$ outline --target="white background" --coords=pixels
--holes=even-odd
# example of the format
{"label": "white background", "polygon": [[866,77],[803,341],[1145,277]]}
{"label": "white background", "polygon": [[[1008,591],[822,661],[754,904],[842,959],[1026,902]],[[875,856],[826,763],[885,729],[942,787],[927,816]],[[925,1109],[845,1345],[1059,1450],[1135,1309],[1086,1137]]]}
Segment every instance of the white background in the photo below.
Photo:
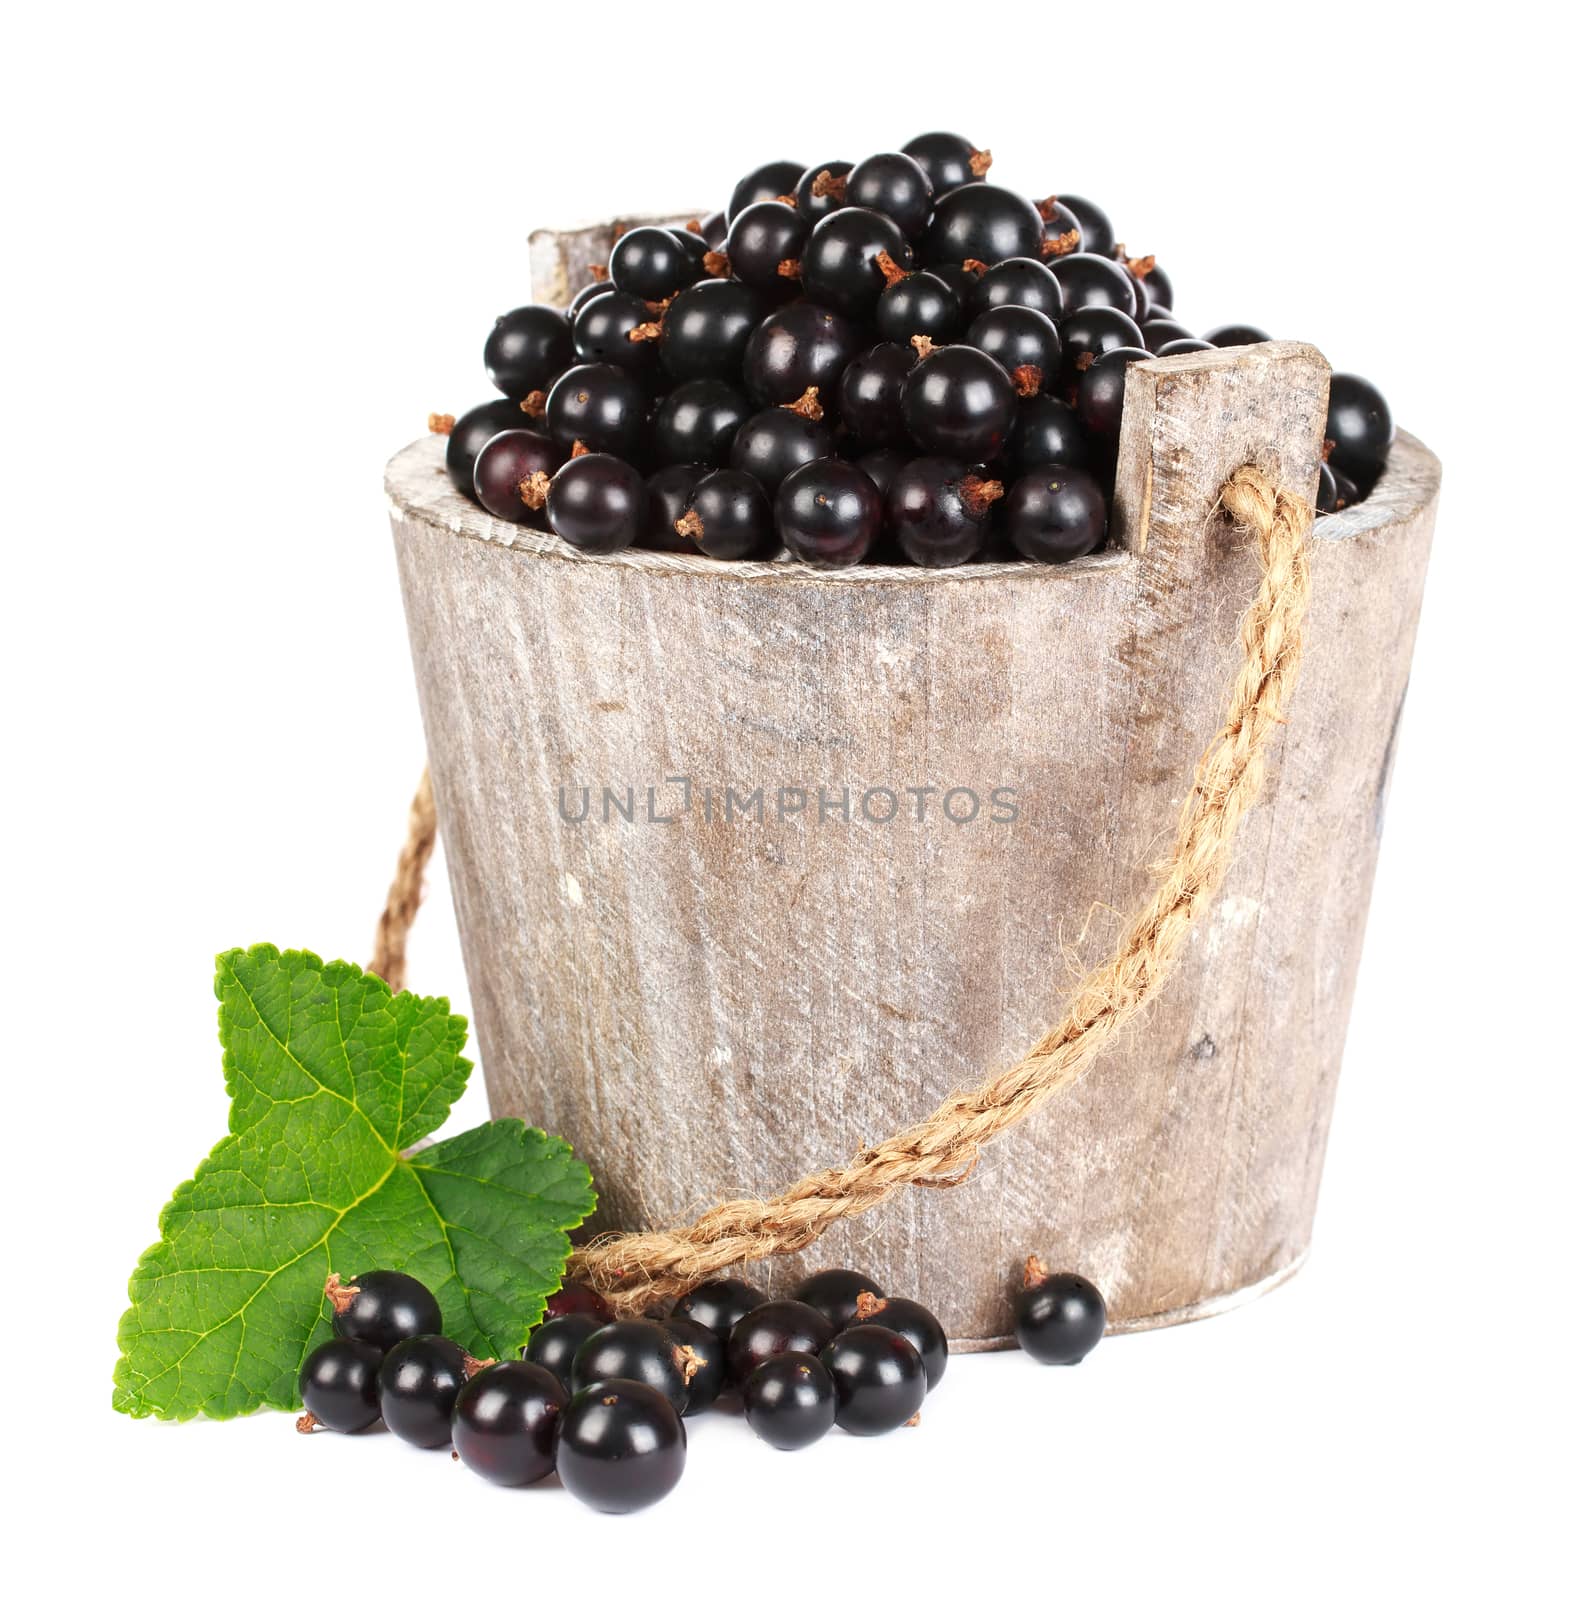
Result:
{"label": "white background", "polygon": [[[331,1566],[401,1592],[659,1591],[924,1592],[1296,1594],[1328,1581],[1358,1591],[1544,1593],[1550,1496],[1561,1505],[1563,1222],[1562,407],[1548,401],[1565,300],[1561,173],[1547,51],[1518,8],[1248,7],[613,7],[369,6],[29,7],[4,25],[4,648],[8,771],[4,900],[11,1469],[25,1484],[7,1557],[68,1587],[182,1595],[331,1592]],[[1278,1295],[1219,1321],[1110,1343],[1077,1372],[1041,1371],[1016,1354],[958,1359],[917,1431],[775,1456],[725,1416],[695,1422],[687,1481],[660,1509],[631,1520],[596,1519],[555,1489],[508,1495],[387,1439],[296,1438],[286,1416],[173,1427],[112,1415],[109,1378],[125,1280],[166,1196],[224,1129],[210,974],[215,951],[261,939],[362,959],[421,763],[421,740],[380,486],[382,462],[437,409],[459,411],[487,395],[479,347],[495,312],[528,298],[527,231],[622,210],[721,204],[735,175],[767,157],[857,157],[941,126],[993,147],[997,182],[1098,196],[1130,243],[1170,264],[1184,321],[1256,320],[1378,380],[1401,421],[1445,458],[1444,501],[1312,1262]],[[440,865],[413,947],[412,984],[467,1001]],[[477,1077],[457,1125],[484,1117]]]}

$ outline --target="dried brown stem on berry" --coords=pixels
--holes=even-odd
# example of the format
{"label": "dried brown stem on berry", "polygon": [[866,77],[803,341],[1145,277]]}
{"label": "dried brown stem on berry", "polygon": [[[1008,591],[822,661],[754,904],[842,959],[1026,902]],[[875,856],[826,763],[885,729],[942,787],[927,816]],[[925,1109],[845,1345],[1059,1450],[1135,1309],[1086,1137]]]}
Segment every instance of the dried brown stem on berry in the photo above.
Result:
{"label": "dried brown stem on berry", "polygon": [[685,230],[695,234],[701,235],[702,229],[700,220],[696,218],[691,218],[685,224]]}
{"label": "dried brown stem on berry", "polygon": [[844,176],[835,176],[825,169],[817,174],[813,180],[810,192],[814,198],[830,198],[842,204],[846,196],[846,180]]}
{"label": "dried brown stem on berry", "polygon": [[1045,1266],[1037,1255],[1030,1254],[1024,1264],[1023,1281],[1024,1288],[1031,1290],[1038,1288],[1045,1282],[1049,1274]]}
{"label": "dried brown stem on berry", "polygon": [[694,510],[687,510],[673,525],[674,531],[683,538],[689,538],[700,544],[704,538],[705,529],[700,515]]}
{"label": "dried brown stem on berry", "polygon": [[969,166],[973,177],[977,179],[984,178],[993,165],[993,157],[989,149],[983,150],[972,150],[969,160]]}
{"label": "dried brown stem on berry", "polygon": [[984,277],[989,269],[987,263],[978,258],[966,258],[961,264],[961,270],[967,273],[972,273],[978,277]]}
{"label": "dried brown stem on berry", "polygon": [[689,1385],[694,1377],[708,1364],[705,1358],[699,1356],[691,1345],[681,1344],[676,1346],[677,1365],[683,1382]]}
{"label": "dried brown stem on berry", "polygon": [[921,1424],[921,1414],[918,1410],[907,1421],[903,1426],[912,1428],[917,1427]]}
{"label": "dried brown stem on berry", "polygon": [[323,1294],[332,1306],[335,1313],[341,1313],[347,1309],[354,1299],[361,1291],[357,1286],[343,1284],[340,1275],[332,1271],[326,1279]]}
{"label": "dried brown stem on berry", "polygon": [[922,334],[911,335],[909,342],[916,352],[918,360],[923,360],[930,356],[937,347],[934,340],[929,336]]}
{"label": "dried brown stem on berry", "polygon": [[608,269],[604,264],[592,263],[587,267],[591,277],[595,282],[606,282],[609,276]]}
{"label": "dried brown stem on berry", "polygon": [[570,454],[571,458],[575,459],[592,453],[584,441],[580,439],[574,441]]}
{"label": "dried brown stem on berry", "polygon": [[306,1410],[296,1419],[295,1428],[298,1434],[307,1435],[319,1430],[322,1426],[318,1418],[311,1411]]}
{"label": "dried brown stem on berry", "polygon": [[802,275],[802,266],[800,260],[793,258],[787,258],[779,262],[777,269],[778,276],[792,280],[799,280]]}
{"label": "dried brown stem on berry", "polygon": [[1321,447],[1321,460],[1327,464],[1336,446],[1337,441],[1326,436]]}
{"label": "dried brown stem on berry", "polygon": [[662,325],[657,320],[638,324],[626,334],[629,341],[638,344],[657,341],[662,337]]}
{"label": "dried brown stem on berry", "polygon": [[658,300],[644,300],[645,307],[648,311],[661,319],[673,302],[673,296]]}
{"label": "dried brown stem on berry", "polygon": [[705,271],[712,277],[728,277],[730,273],[730,263],[728,255],[722,251],[708,251],[703,255],[702,264]]}
{"label": "dried brown stem on berry", "polygon": [[910,274],[899,266],[887,250],[878,251],[875,261],[884,278],[887,285],[891,286],[900,282]]}
{"label": "dried brown stem on berry", "polygon": [[887,1300],[869,1291],[863,1291],[857,1294],[855,1316],[855,1320],[863,1320],[879,1314],[887,1308]]}
{"label": "dried brown stem on berry", "polygon": [[1075,367],[1080,372],[1087,371],[1097,357],[1093,351],[1082,351],[1075,359]]}
{"label": "dried brown stem on berry", "polygon": [[471,1379],[478,1373],[495,1364],[495,1358],[477,1358],[469,1354],[465,1354],[463,1364],[463,1371],[466,1379]]}
{"label": "dried brown stem on berry", "polygon": [[1128,272],[1141,281],[1146,278],[1156,265],[1156,257],[1153,253],[1139,257],[1126,259],[1122,263]]}
{"label": "dried brown stem on berry", "polygon": [[980,478],[971,474],[959,484],[960,497],[970,515],[977,518],[983,516],[993,504],[1004,497],[1005,487],[1001,481]]}
{"label": "dried brown stem on berry", "polygon": [[820,400],[820,392],[818,386],[810,386],[800,397],[782,408],[812,421],[821,421],[824,413]]}
{"label": "dried brown stem on berry", "polygon": [[1040,252],[1043,258],[1051,259],[1071,253],[1078,249],[1081,239],[1080,230],[1074,228],[1055,238],[1043,240]]}
{"label": "dried brown stem on berry", "polygon": [[433,434],[446,436],[451,434],[456,424],[456,419],[453,414],[432,412],[428,416],[427,423],[428,431]]}
{"label": "dried brown stem on berry", "polygon": [[797,207],[797,202],[794,194],[780,194],[775,196],[775,200],[779,203],[785,204],[793,209]]}
{"label": "dried brown stem on berry", "polygon": [[549,475],[541,470],[537,470],[520,480],[518,487],[519,496],[523,504],[531,510],[537,511],[543,508],[547,500],[550,482]]}
{"label": "dried brown stem on berry", "polygon": [[531,417],[536,418],[544,415],[546,407],[547,397],[544,391],[536,389],[531,391],[519,402],[520,410]]}
{"label": "dried brown stem on berry", "polygon": [[1042,382],[1042,373],[1040,367],[1030,364],[1024,364],[1015,368],[1012,376],[1016,392],[1023,398],[1034,398],[1039,394]]}

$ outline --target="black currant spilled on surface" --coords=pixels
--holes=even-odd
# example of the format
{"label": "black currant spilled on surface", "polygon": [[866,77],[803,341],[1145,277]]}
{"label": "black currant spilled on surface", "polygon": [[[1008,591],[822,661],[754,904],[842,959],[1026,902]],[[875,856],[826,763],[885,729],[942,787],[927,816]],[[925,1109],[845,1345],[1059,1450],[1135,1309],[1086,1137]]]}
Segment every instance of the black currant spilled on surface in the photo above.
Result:
{"label": "black currant spilled on surface", "polygon": [[643,1317],[610,1323],[589,1336],[579,1348],[572,1364],[572,1389],[579,1390],[610,1380],[634,1380],[660,1392],[679,1412],[686,1409],[689,1361],[666,1323]]}
{"label": "black currant spilled on surface", "polygon": [[928,1378],[918,1349],[901,1334],[888,1327],[853,1322],[821,1350],[822,1363],[834,1383],[837,1403],[836,1420],[838,1427],[855,1435],[877,1435],[911,1423],[919,1412],[928,1390]]}
{"label": "black currant spilled on surface", "polygon": [[341,1337],[324,1342],[309,1353],[301,1369],[299,1381],[302,1401],[306,1409],[295,1425],[300,1432],[311,1432],[317,1425],[338,1432],[358,1432],[380,1419],[378,1374],[385,1351],[380,1346],[361,1340]]}
{"label": "black currant spilled on surface", "polygon": [[1016,1331],[1020,1347],[1036,1360],[1049,1365],[1075,1365],[1097,1345],[1105,1331],[1107,1316],[1105,1301],[1093,1282],[1071,1272],[1048,1273],[1036,1257],[1031,1256],[1025,1264],[1023,1284],[1014,1299]]}
{"label": "black currant spilled on surface", "polygon": [[328,1276],[323,1293],[333,1309],[332,1325],[339,1338],[362,1341],[385,1352],[403,1340],[419,1335],[440,1333],[443,1321],[437,1300],[423,1284],[406,1273],[378,1270],[365,1272],[343,1283],[336,1272]]}
{"label": "black currant spilled on surface", "polygon": [[475,1368],[468,1354],[452,1340],[439,1335],[420,1335],[401,1341],[386,1353],[378,1375],[381,1415],[390,1432],[405,1441],[428,1449],[448,1443],[457,1394]]}
{"label": "black currant spilled on surface", "polygon": [[577,1498],[603,1513],[626,1513],[642,1509],[665,1497],[678,1483],[684,1471],[687,1443],[683,1420],[664,1394],[639,1381],[619,1379],[598,1383],[573,1395],[565,1410],[558,1439],[556,1465],[563,1485]]}
{"label": "black currant spilled on surface", "polygon": [[560,1315],[543,1322],[532,1331],[524,1350],[525,1359],[546,1369],[570,1392],[572,1386],[572,1369],[578,1351],[587,1339],[608,1324],[596,1314],[575,1312]]}
{"label": "black currant spilled on surface", "polygon": [[766,1302],[767,1296],[756,1287],[738,1278],[726,1278],[706,1281],[676,1301],[671,1313],[673,1319],[697,1322],[724,1336],[747,1314]]}
{"label": "black currant spilled on surface", "polygon": [[768,1358],[752,1369],[741,1386],[742,1402],[747,1422],[760,1439],[780,1450],[798,1450],[824,1437],[833,1428],[837,1413],[837,1397],[833,1380],[819,1358],[804,1354],[790,1354]]}
{"label": "black currant spilled on surface", "polygon": [[741,1383],[754,1368],[770,1358],[791,1354],[816,1355],[836,1332],[823,1313],[798,1300],[767,1301],[739,1319],[729,1332],[727,1346],[727,1366],[731,1379]]}
{"label": "black currant spilled on surface", "polygon": [[520,1360],[492,1364],[475,1373],[458,1392],[452,1415],[451,1438],[455,1452],[463,1464],[491,1482],[507,1486],[522,1486],[546,1476],[555,1468],[556,1442],[568,1398],[567,1390],[551,1372],[531,1362]]}
{"label": "black currant spilled on surface", "polygon": [[827,1320],[833,1331],[839,1331],[855,1317],[862,1293],[882,1297],[883,1289],[863,1272],[845,1268],[828,1268],[812,1273],[792,1290],[792,1297],[820,1312]]}

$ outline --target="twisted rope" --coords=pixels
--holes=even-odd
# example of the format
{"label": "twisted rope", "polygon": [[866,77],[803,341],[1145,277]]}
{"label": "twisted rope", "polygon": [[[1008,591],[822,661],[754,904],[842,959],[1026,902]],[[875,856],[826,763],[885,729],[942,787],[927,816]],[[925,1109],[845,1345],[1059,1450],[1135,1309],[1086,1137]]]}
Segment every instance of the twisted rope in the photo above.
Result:
{"label": "twisted rope", "polygon": [[[568,1270],[635,1310],[745,1262],[804,1249],[836,1221],[873,1209],[904,1185],[946,1186],[964,1181],[985,1145],[1076,1081],[1161,988],[1176,965],[1193,924],[1224,877],[1237,831],[1264,781],[1267,751],[1298,675],[1309,590],[1307,555],[1313,508],[1254,467],[1235,472],[1220,499],[1233,520],[1254,533],[1262,570],[1259,587],[1240,624],[1241,661],[1229,689],[1222,726],[1202,756],[1178,822],[1173,852],[1149,901],[1126,928],[1115,953],[1082,981],[1061,1019],[1026,1055],[976,1088],[953,1092],[927,1117],[838,1166],[808,1175],[771,1199],[735,1199],[713,1206],[688,1226],[655,1232],[602,1236],[573,1254]],[[401,953],[418,895],[417,881],[412,896],[390,897],[378,937],[396,945],[401,981]],[[428,858],[435,818],[415,837],[422,807],[418,796],[393,893],[398,896],[406,862]],[[420,793],[429,800],[428,773]]]}
{"label": "twisted rope", "polygon": [[407,836],[398,858],[395,872],[376,930],[373,954],[366,968],[384,979],[395,993],[405,985],[407,939],[421,901],[425,870],[435,845],[437,825],[429,768],[423,772],[409,811]]}

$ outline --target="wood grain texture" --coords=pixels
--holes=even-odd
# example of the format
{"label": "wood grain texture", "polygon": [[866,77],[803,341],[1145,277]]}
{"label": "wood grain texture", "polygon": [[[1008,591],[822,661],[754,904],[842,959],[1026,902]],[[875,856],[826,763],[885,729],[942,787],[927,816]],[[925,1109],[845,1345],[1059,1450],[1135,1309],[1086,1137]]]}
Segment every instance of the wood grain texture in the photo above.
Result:
{"label": "wood grain texture", "polygon": [[[1165,844],[1234,665],[1236,620],[1257,578],[1250,550],[1213,510],[1224,477],[1248,460],[1311,492],[1328,370],[1309,346],[1278,345],[1181,357],[1132,367],[1116,505],[1125,547],[1057,569],[1017,564],[933,571],[863,568],[840,572],[639,552],[598,559],[491,518],[450,491],[436,440],[410,446],[388,468],[389,499],[432,769],[493,1112],[525,1116],[571,1140],[597,1174],[600,1228],[671,1224],[729,1192],[770,1193],[902,1125],[1033,1042],[1082,967],[1103,957]],[[1083,1082],[989,1150],[963,1188],[908,1192],[759,1278],[777,1287],[817,1265],[851,1262],[933,1306],[962,1346],[1005,1341],[1008,1291],[1027,1252],[1097,1278],[1119,1327],[1153,1326],[1219,1309],[1290,1273],[1307,1247],[1435,509],[1438,463],[1404,435],[1372,500],[1317,527],[1307,659],[1269,791],[1246,823],[1230,878],[1160,1003]],[[818,814],[817,789],[901,793],[892,823]],[[939,796],[966,787],[983,797],[978,821],[947,821]],[[669,823],[645,820],[650,786],[662,815],[680,810],[671,777],[688,778],[699,799]],[[594,791],[590,820],[563,820],[557,786]],[[762,815],[724,812],[725,789],[768,796]],[[997,786],[1018,792],[1017,821],[987,821]],[[638,821],[604,809],[600,787],[632,792]],[[811,792],[805,815],[778,815],[780,787]],[[930,786],[924,823],[906,790]]]}

